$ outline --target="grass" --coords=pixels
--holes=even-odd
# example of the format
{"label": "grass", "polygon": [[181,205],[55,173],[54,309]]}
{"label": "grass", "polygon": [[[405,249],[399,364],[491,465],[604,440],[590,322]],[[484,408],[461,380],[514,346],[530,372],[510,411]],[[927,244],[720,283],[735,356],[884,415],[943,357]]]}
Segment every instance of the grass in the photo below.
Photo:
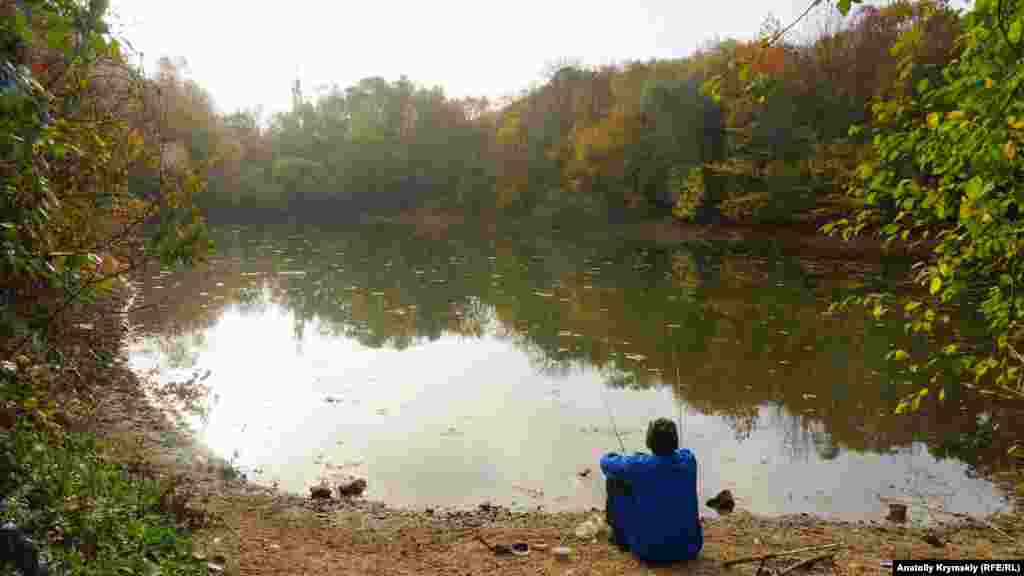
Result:
{"label": "grass", "polygon": [[[35,542],[51,574],[82,575],[140,574],[148,576],[206,574],[206,565],[193,558],[190,530],[199,519],[189,515],[175,483],[150,472],[142,461],[130,464],[89,433],[72,431],[55,422],[59,406],[39,398],[40,388],[8,367],[0,368],[0,407],[18,417],[0,422],[0,495],[6,503],[0,511],[0,523],[13,522]],[[13,574],[14,567],[0,563],[0,575]]]}

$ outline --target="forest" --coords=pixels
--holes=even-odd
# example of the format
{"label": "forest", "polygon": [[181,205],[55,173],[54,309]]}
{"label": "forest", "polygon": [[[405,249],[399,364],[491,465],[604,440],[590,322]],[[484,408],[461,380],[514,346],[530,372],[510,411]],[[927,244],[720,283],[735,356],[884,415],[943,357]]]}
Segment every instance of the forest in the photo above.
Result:
{"label": "forest", "polygon": [[[766,46],[763,40],[779,32],[782,25],[769,18],[760,39],[718,41],[684,59],[629,62],[616,66],[552,65],[545,82],[505,102],[447,98],[441,88],[421,88],[408,79],[367,78],[350,87],[321,87],[312,94],[295,80],[291,110],[263,118],[254,110],[217,115],[211,96],[181,73],[185,63],[164,59],[150,82],[161,90],[168,109],[163,127],[179,158],[190,167],[209,167],[208,190],[198,200],[209,217],[238,220],[263,212],[270,218],[345,220],[370,212],[405,210],[425,206],[513,218],[575,210],[614,220],[631,208],[686,220],[819,221],[851,203],[842,192],[871,148],[870,130],[851,135],[850,127],[870,121],[873,104],[913,92],[923,79],[939,83],[942,68],[958,55],[959,16],[942,4],[899,2],[883,8],[863,7],[845,24],[821,32],[818,40],[800,45],[780,40]],[[892,52],[906,30],[917,30],[912,69],[905,74]]]}

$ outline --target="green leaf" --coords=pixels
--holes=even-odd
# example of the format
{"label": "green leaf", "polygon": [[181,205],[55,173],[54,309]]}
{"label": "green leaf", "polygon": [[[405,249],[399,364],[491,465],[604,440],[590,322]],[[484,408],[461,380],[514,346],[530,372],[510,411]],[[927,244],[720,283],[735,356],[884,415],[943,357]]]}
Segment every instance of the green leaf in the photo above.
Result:
{"label": "green leaf", "polygon": [[936,276],[932,278],[930,284],[929,288],[930,294],[934,295],[938,293],[942,286],[942,282],[940,278]]}
{"label": "green leaf", "polygon": [[47,45],[54,50],[60,50],[63,46],[66,35],[64,31],[58,28],[54,28],[47,32],[46,36],[47,40]]}
{"label": "green leaf", "polygon": [[855,0],[839,0],[837,4],[838,9],[841,15],[846,16],[849,12]]}
{"label": "green leaf", "polygon": [[1022,34],[1022,26],[1024,26],[1021,19],[1018,18],[1013,22],[1011,24],[1008,31],[1008,38],[1011,43],[1016,44],[1020,41]]}

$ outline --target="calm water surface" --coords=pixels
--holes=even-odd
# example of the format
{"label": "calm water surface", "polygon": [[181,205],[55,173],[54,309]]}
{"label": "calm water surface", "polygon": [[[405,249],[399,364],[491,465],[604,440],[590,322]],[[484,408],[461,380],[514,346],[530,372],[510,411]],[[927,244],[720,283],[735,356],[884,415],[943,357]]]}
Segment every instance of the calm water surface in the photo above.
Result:
{"label": "calm water surface", "polygon": [[486,502],[564,510],[603,506],[603,480],[596,462],[605,451],[621,451],[615,428],[628,451],[641,450],[647,421],[668,416],[680,423],[682,442],[698,455],[701,499],[727,487],[737,495],[740,506],[759,514],[814,512],[846,519],[880,518],[883,496],[909,499],[958,512],[986,514],[1006,506],[1001,492],[972,472],[1005,452],[998,423],[1011,416],[979,412],[969,399],[952,396],[917,419],[892,415],[896,400],[915,386],[883,357],[893,347],[915,348],[898,321],[879,323],[857,312],[826,317],[827,302],[842,291],[883,285],[904,269],[897,263],[857,264],[788,256],[776,246],[709,243],[664,247],[619,241],[576,243],[557,237],[414,239],[398,229],[378,227],[347,231],[260,229],[221,230],[216,236],[219,254],[206,269],[186,272],[155,271],[140,279],[141,299],[155,306],[138,317],[143,333],[130,351],[136,368],[158,368],[161,380],[179,381],[209,370],[206,418],[192,420],[203,442],[244,468],[257,481],[304,493],[317,480],[355,474],[369,479],[368,497],[410,507],[467,507]]}

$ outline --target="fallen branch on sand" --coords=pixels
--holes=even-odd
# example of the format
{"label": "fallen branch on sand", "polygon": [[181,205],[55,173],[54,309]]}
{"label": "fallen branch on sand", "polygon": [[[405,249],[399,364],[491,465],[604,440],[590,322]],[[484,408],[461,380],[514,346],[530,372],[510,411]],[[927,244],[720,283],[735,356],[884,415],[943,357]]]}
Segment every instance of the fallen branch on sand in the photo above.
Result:
{"label": "fallen branch on sand", "polygon": [[796,563],[788,567],[777,572],[776,576],[783,576],[797,569],[809,567],[818,562],[827,559],[834,559],[835,552],[829,553],[813,557]]}
{"label": "fallen branch on sand", "polygon": [[723,566],[727,568],[734,565],[760,561],[796,554],[804,552],[825,550],[839,547],[839,543],[828,544],[808,547],[786,551],[753,556],[732,560],[724,562]]}

